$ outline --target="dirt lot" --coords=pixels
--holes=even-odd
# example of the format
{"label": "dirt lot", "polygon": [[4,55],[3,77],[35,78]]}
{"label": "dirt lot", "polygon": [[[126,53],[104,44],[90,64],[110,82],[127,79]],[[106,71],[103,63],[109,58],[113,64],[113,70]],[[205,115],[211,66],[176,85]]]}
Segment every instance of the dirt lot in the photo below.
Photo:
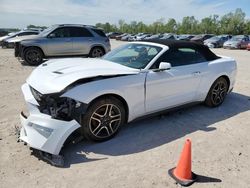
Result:
{"label": "dirt lot", "polygon": [[[14,131],[14,126],[19,124],[19,112],[25,108],[24,100],[20,88],[34,67],[23,66],[14,58],[12,49],[0,49],[0,167],[0,187],[91,187],[96,188],[117,187],[126,187],[130,188],[139,187],[179,187],[167,174],[168,170],[176,165],[184,142],[186,138],[192,138],[193,172],[210,178],[203,178],[203,182],[196,183],[192,187],[240,187],[245,188],[250,186],[250,139],[249,135],[250,131],[250,52],[243,50],[227,50],[219,49],[213,50],[218,54],[234,57],[238,63],[237,83],[233,92],[227,98],[225,102],[221,107],[212,109],[199,105],[167,114],[131,123],[125,126],[118,136],[111,140],[103,143],[94,143],[83,141],[73,146],[64,148],[62,152],[67,160],[65,168],[54,167],[40,160],[32,154],[28,147],[16,142]],[[120,45],[120,42],[112,41],[112,47]]]}

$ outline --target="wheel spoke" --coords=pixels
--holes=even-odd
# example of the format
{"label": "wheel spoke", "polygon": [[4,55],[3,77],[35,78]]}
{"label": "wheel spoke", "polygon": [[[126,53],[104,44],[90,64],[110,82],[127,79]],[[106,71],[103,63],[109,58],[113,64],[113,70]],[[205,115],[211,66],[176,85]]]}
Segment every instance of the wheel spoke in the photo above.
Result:
{"label": "wheel spoke", "polygon": [[104,129],[104,127],[100,127],[100,128],[96,134],[94,134],[98,136],[102,129]]}
{"label": "wheel spoke", "polygon": [[112,133],[114,132],[111,121],[109,124],[109,127]]}
{"label": "wheel spoke", "polygon": [[108,134],[109,137],[110,133],[107,127],[105,125],[104,129],[105,128]]}
{"label": "wheel spoke", "polygon": [[92,119],[100,123],[101,123],[101,120],[96,118],[92,116],[91,119]]}
{"label": "wheel spoke", "polygon": [[112,117],[112,111],[113,105],[110,105],[109,112],[108,113],[109,117]]}
{"label": "wheel spoke", "polygon": [[222,101],[220,95],[218,95],[216,101],[217,105],[218,104]]}
{"label": "wheel spoke", "polygon": [[107,116],[109,113],[109,106],[111,105],[107,104],[106,107],[105,112],[103,116]]}
{"label": "wheel spoke", "polygon": [[[101,126],[101,122],[93,131],[94,135],[95,133],[99,128],[100,131]],[[98,132],[99,134],[99,131]]]}
{"label": "wheel spoke", "polygon": [[117,121],[119,121],[121,118],[121,114],[116,114],[118,115],[110,116],[112,122]]}
{"label": "wheel spoke", "polygon": [[95,111],[93,115],[97,116],[101,118],[105,116],[100,114],[99,114],[96,112]]}

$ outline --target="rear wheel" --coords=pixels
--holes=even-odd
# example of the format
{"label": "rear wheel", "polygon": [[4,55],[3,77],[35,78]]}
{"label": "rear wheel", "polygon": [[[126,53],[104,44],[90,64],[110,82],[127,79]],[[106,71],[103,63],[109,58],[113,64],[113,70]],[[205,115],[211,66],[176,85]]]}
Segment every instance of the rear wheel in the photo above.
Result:
{"label": "rear wheel", "polygon": [[116,135],[121,127],[125,122],[125,111],[122,102],[115,98],[111,97],[112,98],[101,98],[94,102],[88,109],[82,120],[82,130],[83,134],[87,139],[95,141],[104,141],[109,139]]}
{"label": "rear wheel", "polygon": [[28,48],[24,51],[24,58],[25,62],[29,64],[30,65],[37,65],[41,64],[43,59],[43,55],[42,51],[38,48],[32,47]]}
{"label": "rear wheel", "polygon": [[93,58],[97,58],[103,56],[105,53],[103,49],[104,48],[99,47],[95,47],[91,49],[89,56]]}
{"label": "rear wheel", "polygon": [[221,77],[215,81],[211,87],[207,96],[205,102],[206,105],[212,107],[216,107],[222,104],[227,94],[228,88],[229,87],[227,82],[225,78]]}

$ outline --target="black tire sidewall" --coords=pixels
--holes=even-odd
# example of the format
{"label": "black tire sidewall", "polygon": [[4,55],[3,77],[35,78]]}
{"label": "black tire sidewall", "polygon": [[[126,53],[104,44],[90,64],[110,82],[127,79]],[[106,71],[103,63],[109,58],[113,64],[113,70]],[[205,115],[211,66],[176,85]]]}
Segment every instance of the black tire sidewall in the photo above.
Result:
{"label": "black tire sidewall", "polygon": [[[88,140],[95,141],[99,142],[108,140],[112,138],[117,134],[124,123],[125,123],[126,119],[126,113],[123,105],[121,101],[113,97],[107,97],[109,98],[104,97],[106,98],[101,98],[91,103],[86,112],[83,116],[82,118],[81,127],[82,125],[81,131],[84,137],[88,139]],[[94,111],[101,106],[105,104],[112,104],[116,105],[119,109],[121,113],[121,120],[120,124],[118,128],[113,134],[108,137],[104,138],[101,138],[97,137],[91,133],[89,126],[90,118]]]}

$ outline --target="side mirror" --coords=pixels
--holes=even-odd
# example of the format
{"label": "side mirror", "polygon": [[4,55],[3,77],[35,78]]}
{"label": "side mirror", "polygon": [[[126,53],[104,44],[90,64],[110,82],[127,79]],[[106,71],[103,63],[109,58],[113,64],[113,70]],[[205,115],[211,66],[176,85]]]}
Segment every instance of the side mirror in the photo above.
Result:
{"label": "side mirror", "polygon": [[54,33],[52,33],[48,35],[48,38],[55,38],[56,37]]}
{"label": "side mirror", "polygon": [[159,71],[162,71],[171,69],[171,64],[167,62],[161,62],[159,66]]}

